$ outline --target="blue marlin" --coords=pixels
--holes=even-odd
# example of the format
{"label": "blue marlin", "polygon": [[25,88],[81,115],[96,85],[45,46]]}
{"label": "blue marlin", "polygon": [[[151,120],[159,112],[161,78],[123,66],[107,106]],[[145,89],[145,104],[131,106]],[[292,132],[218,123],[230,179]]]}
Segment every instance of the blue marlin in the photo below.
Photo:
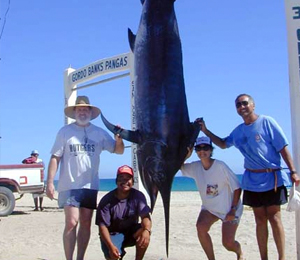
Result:
{"label": "blue marlin", "polygon": [[138,167],[142,182],[150,197],[152,211],[159,191],[162,197],[165,215],[166,239],[166,251],[168,256],[169,232],[170,197],[173,179],[183,163],[187,154],[187,148],[192,146],[200,130],[198,124],[191,123],[189,119],[185,90],[182,60],[182,49],[174,7],[175,0],[141,0],[143,7],[138,31],[135,36],[130,29],[128,30],[130,47],[134,54],[135,86],[134,99],[135,105],[136,131],[123,130],[111,124],[102,116],[103,121],[107,128],[116,134],[117,133],[126,140],[137,143]]}

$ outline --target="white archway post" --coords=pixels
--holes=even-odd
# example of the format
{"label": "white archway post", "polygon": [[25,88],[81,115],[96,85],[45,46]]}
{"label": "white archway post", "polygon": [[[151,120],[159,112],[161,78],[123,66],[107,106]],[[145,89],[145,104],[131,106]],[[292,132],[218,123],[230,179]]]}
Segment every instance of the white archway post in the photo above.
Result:
{"label": "white archway post", "polygon": [[[64,103],[65,107],[72,105],[74,105],[76,100],[77,94],[76,85],[73,86],[69,84],[69,77],[71,73],[75,71],[75,69],[71,68],[69,68],[65,70],[64,75]],[[74,120],[66,116],[64,116],[64,122],[65,124],[69,124],[73,122]],[[74,86],[74,90],[73,88]]]}
{"label": "white archway post", "polygon": [[[132,130],[136,130],[135,112],[134,97],[135,88],[134,61],[134,56],[131,52],[123,54],[99,60],[76,70],[72,68],[66,69],[64,73],[64,101],[65,107],[70,105],[74,105],[76,100],[77,94],[77,90],[89,87],[103,83],[123,77],[130,76],[130,90],[131,112],[131,126]],[[143,192],[147,196],[145,189],[140,180],[140,176],[138,171],[137,160],[136,152],[137,148],[136,144],[132,144],[131,147],[132,167],[134,171],[135,179],[134,187]],[[78,85],[99,77],[105,75],[119,72],[123,72],[127,72],[126,73],[108,78],[94,83],[87,84],[83,86],[78,86]],[[75,121],[65,116],[65,125]]]}
{"label": "white archway post", "polygon": [[[293,157],[296,169],[298,170],[298,174],[300,174],[300,118],[299,114],[300,108],[300,80],[299,76],[300,70],[300,0],[285,0],[285,6],[287,25],[288,48],[289,66],[289,75],[290,97],[291,116],[292,134],[293,153]],[[296,238],[297,256],[297,260],[300,260],[300,216],[299,212],[296,212]],[[300,187],[297,187],[299,191]]]}
{"label": "white archway post", "polygon": [[[135,97],[135,78],[134,69],[132,69],[130,75],[130,90],[131,110],[131,128],[134,132],[136,129],[135,108],[134,95]],[[138,169],[137,158],[137,152],[136,154],[137,149],[137,145],[133,143],[132,142],[131,148],[132,168],[133,168],[135,177],[134,178],[134,186],[137,190],[138,189],[142,188],[139,186],[141,186],[139,181],[140,177]],[[134,68],[134,56],[132,53],[130,56],[130,63],[132,68]]]}

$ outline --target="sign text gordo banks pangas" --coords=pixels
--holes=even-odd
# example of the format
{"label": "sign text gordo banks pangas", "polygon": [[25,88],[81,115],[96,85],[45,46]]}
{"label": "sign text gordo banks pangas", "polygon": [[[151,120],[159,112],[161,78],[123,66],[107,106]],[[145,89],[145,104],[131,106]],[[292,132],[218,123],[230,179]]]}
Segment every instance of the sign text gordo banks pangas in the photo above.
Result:
{"label": "sign text gordo banks pangas", "polygon": [[126,53],[121,55],[103,59],[90,64],[71,73],[69,77],[70,81],[72,85],[78,84],[92,79],[101,75],[102,75],[114,72],[122,71],[128,69],[129,69],[129,53]]}

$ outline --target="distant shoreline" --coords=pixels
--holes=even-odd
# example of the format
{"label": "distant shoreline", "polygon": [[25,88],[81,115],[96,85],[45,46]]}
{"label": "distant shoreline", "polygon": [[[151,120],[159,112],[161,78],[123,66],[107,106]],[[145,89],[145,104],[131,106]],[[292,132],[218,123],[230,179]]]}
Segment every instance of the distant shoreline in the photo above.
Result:
{"label": "distant shoreline", "polygon": [[[191,178],[186,177],[182,176],[174,177],[174,178],[172,186],[172,191],[184,191],[182,192],[189,191],[198,191],[198,189],[196,185],[194,180]],[[105,178],[101,179],[100,177],[99,182],[99,191],[109,191],[115,188],[116,186],[115,182],[115,178]],[[240,182],[243,175],[239,174],[237,176],[239,180]],[[54,183],[54,184],[57,189],[57,186],[58,180],[55,180]]]}

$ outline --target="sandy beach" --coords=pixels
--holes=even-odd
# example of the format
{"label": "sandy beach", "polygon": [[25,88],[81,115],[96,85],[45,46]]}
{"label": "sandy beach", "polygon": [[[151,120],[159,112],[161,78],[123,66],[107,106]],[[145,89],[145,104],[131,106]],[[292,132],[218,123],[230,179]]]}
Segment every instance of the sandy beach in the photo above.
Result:
{"label": "sandy beach", "polygon": [[[62,233],[64,225],[64,214],[62,209],[58,209],[56,200],[52,201],[46,197],[44,199],[44,211],[33,211],[34,208],[32,196],[28,193],[21,199],[16,202],[16,206],[13,214],[7,217],[0,217],[0,260],[57,260],[64,259],[64,255],[62,241]],[[172,192],[171,206],[170,229],[169,260],[180,260],[207,259],[198,241],[195,227],[195,223],[200,209],[201,202],[198,192]],[[165,248],[165,239],[164,216],[161,198],[159,197],[152,216],[153,224],[151,242],[144,260],[163,260],[167,259]],[[243,215],[237,233],[237,239],[241,244],[247,260],[253,260],[260,259],[256,242],[255,233],[255,226],[253,214],[250,208],[245,207]],[[296,259],[295,213],[286,212],[286,205],[282,207],[282,215],[286,236],[286,259]],[[217,222],[212,228],[210,233],[213,240],[216,259],[221,260],[225,260],[236,259],[235,254],[226,250],[222,245],[221,238],[221,222]],[[89,260],[104,259],[99,243],[97,227],[93,220],[91,237],[85,259]],[[272,236],[271,228],[269,231],[269,260],[277,259],[277,255],[275,245]],[[134,248],[129,248],[123,260],[130,260],[134,259]],[[99,192],[99,198],[105,194],[105,192]]]}

